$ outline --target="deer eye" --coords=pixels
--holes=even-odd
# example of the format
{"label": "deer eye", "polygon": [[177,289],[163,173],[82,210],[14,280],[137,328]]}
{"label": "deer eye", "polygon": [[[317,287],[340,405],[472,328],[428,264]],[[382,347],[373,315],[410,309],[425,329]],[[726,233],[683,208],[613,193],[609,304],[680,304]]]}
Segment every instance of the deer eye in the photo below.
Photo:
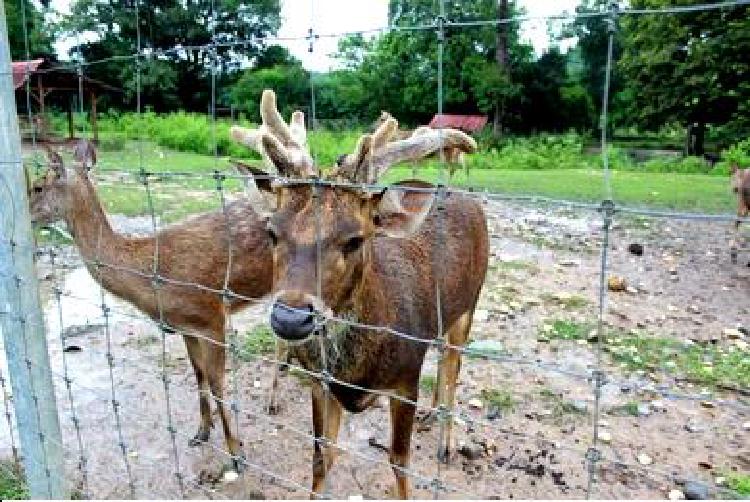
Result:
{"label": "deer eye", "polygon": [[343,247],[343,252],[346,254],[350,254],[359,250],[364,242],[363,238],[359,236],[355,236],[347,240]]}

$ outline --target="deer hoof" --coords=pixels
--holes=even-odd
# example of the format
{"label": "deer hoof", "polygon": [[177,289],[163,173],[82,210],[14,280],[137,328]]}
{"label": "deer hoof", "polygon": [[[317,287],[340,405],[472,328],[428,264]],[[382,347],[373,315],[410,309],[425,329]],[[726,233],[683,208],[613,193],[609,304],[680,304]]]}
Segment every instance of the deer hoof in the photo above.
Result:
{"label": "deer hoof", "polygon": [[188,441],[188,445],[191,447],[199,446],[203,444],[208,441],[210,432],[207,430],[199,430],[193,438]]}

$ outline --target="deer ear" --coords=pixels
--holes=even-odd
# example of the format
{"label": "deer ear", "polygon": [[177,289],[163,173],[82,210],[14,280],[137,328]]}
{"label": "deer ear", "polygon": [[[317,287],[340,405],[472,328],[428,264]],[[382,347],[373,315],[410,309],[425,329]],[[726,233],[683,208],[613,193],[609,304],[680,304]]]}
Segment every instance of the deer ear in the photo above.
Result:
{"label": "deer ear", "polygon": [[57,152],[47,145],[43,145],[46,151],[47,160],[48,162],[48,170],[61,179],[66,176],[66,170],[65,170],[62,158]]}
{"label": "deer ear", "polygon": [[238,162],[233,162],[234,166],[241,175],[245,176],[243,180],[245,188],[245,193],[253,209],[261,218],[265,219],[269,218],[275,209],[276,201],[271,176],[264,172],[252,166]]}
{"label": "deer ear", "polygon": [[373,197],[375,208],[373,216],[373,222],[375,226],[377,235],[399,238],[407,237],[418,231],[430,212],[435,195],[431,191],[419,190],[409,190],[409,184],[398,184],[390,187]]}

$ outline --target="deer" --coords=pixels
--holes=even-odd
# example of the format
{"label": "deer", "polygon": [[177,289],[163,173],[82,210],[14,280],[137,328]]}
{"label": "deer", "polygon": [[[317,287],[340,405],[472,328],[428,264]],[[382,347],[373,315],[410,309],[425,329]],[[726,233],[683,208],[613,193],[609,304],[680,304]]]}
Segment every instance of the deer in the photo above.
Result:
{"label": "deer", "polygon": [[750,169],[742,169],[736,161],[731,163],[730,172],[731,174],[730,183],[732,190],[737,195],[737,215],[738,219],[735,222],[735,232],[736,236],[730,247],[731,260],[733,264],[737,264],[738,252],[738,248],[740,241],[739,229],[741,222],[740,218],[746,218],[750,210]]}
{"label": "deer", "polygon": [[[420,159],[443,148],[455,148],[470,154],[476,150],[475,140],[458,130],[431,131],[402,140],[390,141],[399,124],[391,117],[373,133],[361,136],[353,153],[346,155],[323,177],[312,162],[301,137],[300,124],[292,117],[293,130],[278,113],[274,91],[265,89],[261,98],[261,127],[257,129],[232,128],[232,138],[261,154],[268,167],[282,177],[250,176],[247,187],[256,212],[264,219],[273,257],[273,289],[269,320],[276,336],[289,343],[290,356],[311,372],[329,372],[328,389],[315,378],[311,390],[313,431],[312,498],[321,494],[336,455],[335,445],[343,411],[361,413],[378,401],[380,391],[390,392],[391,439],[389,456],[399,498],[409,498],[411,485],[404,469],[408,468],[421,369],[427,349],[439,336],[436,290],[440,292],[440,311],[446,344],[439,366],[433,405],[442,404],[452,411],[461,361],[460,348],[466,343],[488,263],[488,234],[482,203],[458,193],[445,193],[438,207],[434,207],[435,187],[422,181],[405,181],[382,188],[372,188],[389,167],[401,161]],[[447,421],[439,448],[439,458],[448,462],[452,445],[452,420]],[[362,326],[379,326],[408,336],[402,336]]]}
{"label": "deer", "polygon": [[[446,163],[450,174],[451,178],[459,167],[466,169],[466,165],[465,161],[464,152],[459,148],[448,147],[442,149],[442,158]],[[429,133],[436,130],[428,126],[421,126],[413,130],[398,129],[393,133],[392,140],[404,140],[411,137]],[[389,121],[392,117],[390,113],[386,111],[381,111],[381,114],[373,126],[373,130],[377,130],[384,124]],[[425,157],[426,158],[436,158],[440,157],[440,153],[436,152]]]}
{"label": "deer", "polygon": [[[47,225],[59,220],[65,221],[91,275],[108,292],[130,303],[155,321],[164,323],[166,332],[182,332],[189,359],[195,374],[199,391],[200,426],[188,445],[196,446],[208,441],[213,424],[209,395],[213,395],[221,421],[228,452],[233,458],[233,468],[242,470],[242,443],[234,434],[224,401],[225,337],[228,316],[250,303],[250,299],[260,299],[271,292],[271,249],[268,242],[264,220],[256,215],[249,200],[241,198],[227,205],[226,215],[221,211],[205,213],[162,228],[154,236],[136,237],[120,234],[113,229],[104,211],[89,172],[96,162],[96,150],[90,142],[83,140],[74,149],[75,168],[66,168],[60,155],[47,147],[48,167],[46,174],[31,185],[29,197],[32,222],[37,225]],[[157,295],[152,280],[155,248],[158,242],[157,274],[163,279]],[[284,344],[278,344],[276,355],[277,361],[286,359]],[[225,281],[228,290],[242,297],[231,296],[226,303],[222,297]],[[232,262],[227,276],[230,239],[227,232],[231,230]],[[271,388],[276,391],[278,374],[276,370]],[[273,399],[268,405],[269,412],[275,412],[276,405]],[[195,288],[189,283],[213,290]]]}

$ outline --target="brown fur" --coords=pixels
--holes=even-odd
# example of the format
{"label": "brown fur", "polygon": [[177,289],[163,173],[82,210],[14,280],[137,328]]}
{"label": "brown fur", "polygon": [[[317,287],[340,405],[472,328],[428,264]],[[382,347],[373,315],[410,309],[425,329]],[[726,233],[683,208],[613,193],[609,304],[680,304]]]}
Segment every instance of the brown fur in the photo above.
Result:
{"label": "brown fur", "polygon": [[[273,249],[273,281],[277,302],[274,308],[278,329],[285,330],[282,311],[299,310],[291,318],[305,327],[299,336],[308,337],[290,347],[290,354],[310,371],[328,371],[335,380],[329,383],[330,396],[319,381],[313,384],[312,393],[314,437],[328,440],[314,442],[312,496],[321,493],[335,456],[335,447],[342,409],[359,413],[373,404],[378,395],[349,386],[390,392],[397,396],[390,399],[392,432],[390,455],[400,498],[409,498],[409,477],[399,468],[408,468],[415,406],[402,400],[417,401],[419,376],[427,348],[439,333],[437,294],[440,290],[440,307],[443,331],[447,341],[460,347],[467,339],[472,317],[487,268],[488,238],[484,212],[479,202],[457,194],[446,195],[441,210],[433,207],[432,185],[415,181],[400,183],[378,193],[347,186],[268,183],[261,178],[247,186],[258,213],[266,216]],[[388,167],[401,161],[423,158],[448,145],[469,153],[475,151],[476,143],[460,131],[424,129],[406,139],[388,142],[397,128],[396,119],[387,119],[372,136],[361,137],[354,154],[342,156],[330,179],[352,183],[375,183]],[[305,165],[290,162],[290,152],[283,149],[283,131],[276,133],[265,118],[259,131],[240,131],[245,144],[255,148],[282,176],[295,177],[305,174]],[[434,401],[452,409],[461,353],[450,348],[441,363]],[[416,340],[375,329],[361,328],[338,322],[327,324],[325,339],[311,336],[312,322],[306,311],[352,319],[370,326],[387,327]],[[276,105],[272,90],[264,91],[260,107]],[[440,446],[439,456],[445,459],[450,439]],[[276,333],[297,339],[295,331]],[[452,420],[446,421],[449,439]],[[260,191],[275,195],[271,200]]]}
{"label": "brown fur", "polygon": [[735,228],[736,236],[735,240],[732,244],[730,250],[732,262],[736,263],[737,259],[739,242],[739,228],[741,222],[739,218],[746,218],[750,212],[750,169],[742,169],[736,162],[731,165],[731,178],[730,183],[733,191],[737,196],[737,214],[738,218],[735,223]]}
{"label": "brown fur", "polygon": [[[80,164],[73,170],[65,170],[58,154],[50,152],[50,168],[44,177],[33,185],[30,196],[32,218],[37,223],[49,223],[59,219],[65,220],[92,276],[109,292],[129,302],[155,320],[159,320],[159,307],[151,279],[155,247],[158,239],[158,274],[166,280],[160,288],[159,298],[164,322],[173,327],[186,331],[184,338],[190,360],[194,368],[200,392],[201,425],[192,444],[207,440],[212,423],[208,391],[215,396],[229,450],[232,455],[241,455],[241,444],[233,434],[223,400],[223,384],[225,365],[225,352],[224,345],[226,317],[247,304],[244,300],[233,299],[225,306],[222,295],[168,282],[177,281],[197,284],[216,290],[223,290],[228,259],[227,220],[231,223],[233,258],[228,284],[228,290],[250,298],[260,298],[271,291],[271,256],[265,231],[265,223],[256,216],[249,202],[243,199],[229,204],[227,219],[221,211],[208,213],[164,228],[153,237],[131,237],[115,232],[109,222],[85,167],[91,164],[91,146],[79,145],[75,152]],[[106,265],[96,267],[96,261]]]}

